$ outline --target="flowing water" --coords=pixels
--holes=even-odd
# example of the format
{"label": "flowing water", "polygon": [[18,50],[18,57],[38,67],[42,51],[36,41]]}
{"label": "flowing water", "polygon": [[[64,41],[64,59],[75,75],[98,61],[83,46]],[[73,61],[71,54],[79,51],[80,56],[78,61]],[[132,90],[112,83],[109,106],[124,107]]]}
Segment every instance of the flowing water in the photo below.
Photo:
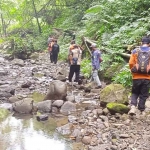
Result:
{"label": "flowing water", "polygon": [[39,122],[36,119],[36,117],[30,116],[16,116],[12,115],[8,117],[5,120],[0,123],[0,150],[71,150],[71,148],[66,139],[57,134],[55,130],[58,125],[58,123],[55,119],[51,118],[50,117],[47,121]]}

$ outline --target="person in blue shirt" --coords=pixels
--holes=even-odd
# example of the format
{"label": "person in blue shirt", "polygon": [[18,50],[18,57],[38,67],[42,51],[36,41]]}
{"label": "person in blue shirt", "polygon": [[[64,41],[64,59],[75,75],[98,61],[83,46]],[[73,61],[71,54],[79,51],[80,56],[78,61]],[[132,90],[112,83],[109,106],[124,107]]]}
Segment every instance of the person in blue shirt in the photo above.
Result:
{"label": "person in blue shirt", "polygon": [[96,90],[97,89],[102,88],[102,85],[98,75],[98,71],[100,68],[100,64],[102,60],[101,57],[101,53],[99,49],[98,49],[96,44],[94,43],[92,44],[90,45],[92,46],[90,46],[92,50],[92,61],[91,59],[92,63],[92,77],[97,84]]}

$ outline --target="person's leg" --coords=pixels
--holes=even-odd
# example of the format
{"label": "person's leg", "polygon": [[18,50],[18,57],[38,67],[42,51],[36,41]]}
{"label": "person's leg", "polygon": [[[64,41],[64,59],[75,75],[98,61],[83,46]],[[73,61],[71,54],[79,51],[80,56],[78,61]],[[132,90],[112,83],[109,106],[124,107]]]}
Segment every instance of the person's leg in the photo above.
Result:
{"label": "person's leg", "polygon": [[131,94],[132,92],[131,97],[131,101],[130,105],[134,105],[136,108],[137,104],[137,100],[139,96],[140,92],[141,80],[139,79],[134,79],[132,82],[132,87]]}
{"label": "person's leg", "polygon": [[127,113],[130,115],[135,115],[136,113],[137,102],[140,92],[141,80],[139,79],[135,79],[133,80],[132,81],[132,88],[131,93],[132,91],[131,98],[130,107],[131,107],[129,112]]}
{"label": "person's leg", "polygon": [[74,82],[79,82],[79,78],[80,70],[80,65],[76,65],[75,68],[75,78]]}
{"label": "person's leg", "polygon": [[143,79],[142,81],[140,93],[139,98],[138,108],[140,111],[144,111],[145,109],[145,104],[146,100],[149,96],[149,88],[150,80],[144,79],[146,80]]}
{"label": "person's leg", "polygon": [[101,83],[101,82],[98,75],[98,70],[94,70],[92,76],[94,80],[97,84],[100,88],[102,86]]}
{"label": "person's leg", "polygon": [[74,74],[74,65],[71,65],[70,68],[69,75],[68,80],[69,78],[69,82],[72,82],[72,78]]}
{"label": "person's leg", "polygon": [[50,60],[52,64],[53,62],[53,55],[51,51],[50,53]]}
{"label": "person's leg", "polygon": [[56,53],[55,56],[55,65],[57,63],[58,57],[58,53]]}

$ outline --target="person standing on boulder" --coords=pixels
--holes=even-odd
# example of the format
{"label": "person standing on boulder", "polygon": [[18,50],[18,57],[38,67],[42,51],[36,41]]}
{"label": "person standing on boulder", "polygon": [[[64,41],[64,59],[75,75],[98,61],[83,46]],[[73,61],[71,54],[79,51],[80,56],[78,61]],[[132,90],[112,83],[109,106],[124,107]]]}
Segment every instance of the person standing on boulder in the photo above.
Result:
{"label": "person standing on boulder", "polygon": [[[144,115],[145,115],[145,104],[146,100],[149,96],[150,80],[150,73],[146,73],[142,72],[142,68],[141,67],[140,72],[136,70],[137,63],[139,63],[140,62],[138,58],[141,56],[139,56],[140,52],[142,54],[146,53],[149,58],[147,59],[150,59],[150,38],[148,37],[143,37],[141,41],[141,43],[142,43],[140,47],[133,50],[131,54],[129,62],[129,66],[131,71],[132,77],[132,90],[130,106],[130,111],[127,113],[130,115],[136,115],[137,109],[140,110],[141,114]],[[145,56],[143,55],[140,59],[144,66],[143,65],[143,70],[145,65],[146,66],[148,66],[144,64],[147,62],[142,59],[144,59],[146,55]],[[148,60],[148,64],[149,62],[150,60]]]}
{"label": "person standing on boulder", "polygon": [[97,84],[96,90],[97,89],[98,89],[102,87],[102,85],[98,75],[98,71],[100,68],[100,63],[102,62],[101,53],[99,49],[98,49],[96,44],[94,43],[92,44],[90,45],[92,46],[90,46],[92,50],[92,60],[91,58],[92,64],[92,77]]}
{"label": "person standing on boulder", "polygon": [[59,50],[59,45],[57,44],[57,40],[55,38],[54,43],[52,46],[52,56],[54,64],[58,63],[57,62]]}

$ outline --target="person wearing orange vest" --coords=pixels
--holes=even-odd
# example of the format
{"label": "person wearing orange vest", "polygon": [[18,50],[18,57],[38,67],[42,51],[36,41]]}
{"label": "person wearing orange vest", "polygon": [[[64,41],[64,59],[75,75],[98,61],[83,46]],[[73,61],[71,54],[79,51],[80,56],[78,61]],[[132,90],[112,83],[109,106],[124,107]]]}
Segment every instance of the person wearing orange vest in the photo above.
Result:
{"label": "person wearing orange vest", "polygon": [[54,43],[54,39],[51,39],[51,43],[50,41],[48,45],[48,51],[50,56],[50,60],[52,64],[53,62],[52,49],[52,47]]}
{"label": "person wearing orange vest", "polygon": [[[146,100],[149,96],[150,78],[150,74],[146,73],[133,72],[133,69],[135,65],[137,62],[137,49],[134,49],[131,54],[129,62],[129,66],[131,70],[132,78],[132,86],[130,107],[130,111],[127,113],[130,115],[136,115],[137,108],[139,111],[140,109],[141,114],[144,115],[145,115],[145,111],[144,113]],[[142,42],[141,46],[139,47],[142,52],[146,52],[150,51],[150,38],[148,37],[143,37],[141,42]],[[139,102],[138,100],[139,98]]]}

